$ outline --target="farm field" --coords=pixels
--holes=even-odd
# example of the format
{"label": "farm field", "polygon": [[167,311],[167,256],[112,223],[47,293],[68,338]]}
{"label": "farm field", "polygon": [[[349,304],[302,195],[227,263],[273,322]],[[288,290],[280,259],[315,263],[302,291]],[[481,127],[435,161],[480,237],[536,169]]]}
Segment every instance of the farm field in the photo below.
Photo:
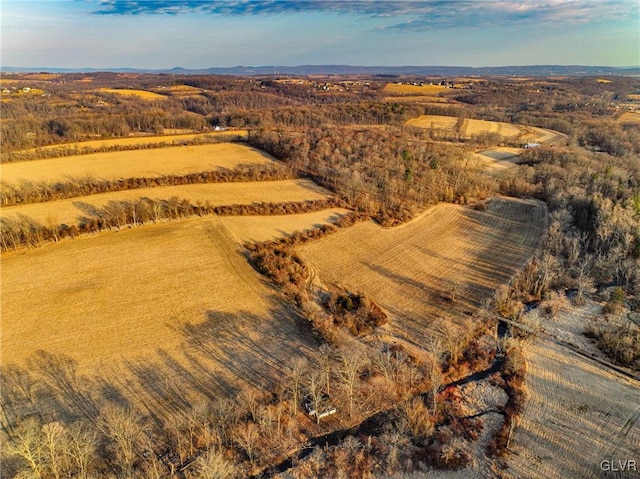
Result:
{"label": "farm field", "polygon": [[167,200],[173,197],[189,200],[193,204],[201,203],[216,206],[265,202],[275,203],[325,199],[329,197],[330,193],[309,180],[281,180],[271,181],[228,183],[196,184],[134,189],[93,195],[49,202],[28,204],[2,208],[0,216],[4,218],[16,218],[23,215],[43,223],[75,225],[84,218],[94,218],[93,209],[103,207],[112,201],[128,201],[146,198],[157,200]]}
{"label": "farm field", "polygon": [[557,477],[572,479],[613,477],[622,478],[638,478],[638,471],[612,472],[607,473],[599,467],[602,461],[635,460],[640,456],[640,418],[639,383],[611,371],[601,365],[549,340],[539,340],[530,345],[526,353],[528,366],[526,379],[529,396],[511,443],[513,452],[508,459],[509,471],[514,477],[544,478]]}
{"label": "farm field", "polygon": [[103,93],[107,93],[120,95],[125,97],[127,96],[131,96],[147,100],[165,100],[168,98],[166,96],[146,90],[127,89],[102,88],[96,91]]}
{"label": "farm field", "polygon": [[2,313],[0,342],[3,366],[13,363],[24,366],[38,349],[55,356],[65,355],[77,362],[77,373],[84,376],[88,385],[99,376],[113,393],[149,410],[154,416],[196,398],[212,398],[232,393],[249,384],[258,388],[269,388],[290,359],[305,354],[313,341],[298,328],[296,317],[246,261],[239,246],[218,218],[193,218],[187,220],[150,225],[77,239],[26,252],[4,254],[1,259]]}
{"label": "farm field", "polygon": [[[516,125],[500,122],[488,121],[473,119],[464,119],[459,132],[464,136],[476,135],[482,133],[497,133],[505,137],[515,137],[524,133]],[[440,115],[423,115],[412,119],[405,123],[409,126],[413,126],[422,128],[448,130],[454,132],[458,131],[457,125],[460,118]]]}
{"label": "farm field", "polygon": [[490,149],[477,151],[474,156],[482,161],[486,169],[491,172],[496,173],[515,166],[517,165],[517,160],[518,156],[523,150],[519,148],[503,147],[497,147]]}
{"label": "farm field", "polygon": [[433,95],[451,91],[448,87],[440,85],[414,85],[406,84],[388,83],[382,91],[388,94],[395,95],[401,94],[416,95]]}
{"label": "farm field", "polygon": [[327,224],[331,224],[350,211],[342,208],[334,208],[308,213],[287,215],[265,216],[231,216],[220,218],[225,226],[239,242],[260,242],[273,240],[290,234],[296,231],[306,231]]}
{"label": "farm field", "polygon": [[624,125],[640,125],[640,112],[635,111],[633,112],[629,111],[624,113],[618,118],[617,122]]}
{"label": "farm field", "polygon": [[[353,292],[364,292],[391,314],[391,322],[385,327],[391,335],[413,343],[425,340],[442,319],[458,324],[466,312],[474,309],[500,285],[506,282],[529,258],[538,246],[545,224],[545,207],[538,202],[512,199],[492,199],[486,211],[478,211],[450,204],[439,204],[409,223],[392,229],[384,229],[371,222],[359,224],[301,248],[300,254],[310,265],[322,283],[341,286]],[[459,297],[455,304],[448,300],[454,283],[458,286]]]}
{"label": "farm field", "polygon": [[193,140],[200,139],[206,140],[210,138],[223,140],[228,138],[241,137],[246,137],[248,131],[244,130],[228,130],[224,131],[214,131],[203,133],[171,134],[147,136],[112,138],[70,143],[50,145],[26,150],[16,151],[15,154],[24,153],[29,153],[47,151],[59,151],[78,150],[80,154],[85,150],[92,150],[120,146],[124,147],[145,146],[164,143],[171,145]]}
{"label": "farm field", "polygon": [[23,180],[34,182],[44,181],[49,182],[61,181],[71,177],[91,176],[97,179],[113,179],[135,177],[154,177],[171,174],[184,174],[221,168],[232,168],[240,166],[257,166],[269,164],[275,161],[272,157],[261,151],[244,145],[226,143],[191,146],[168,147],[157,149],[99,153],[30,161],[0,164],[0,176],[5,184],[15,184]]}

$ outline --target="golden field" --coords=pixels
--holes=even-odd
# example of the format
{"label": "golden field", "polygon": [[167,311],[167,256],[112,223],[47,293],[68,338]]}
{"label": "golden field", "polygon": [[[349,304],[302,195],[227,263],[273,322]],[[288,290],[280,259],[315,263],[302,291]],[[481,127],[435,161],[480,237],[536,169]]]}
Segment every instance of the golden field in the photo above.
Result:
{"label": "golden field", "polygon": [[230,216],[221,218],[222,223],[240,243],[248,243],[269,241],[286,236],[297,231],[307,231],[328,224],[333,224],[341,217],[350,211],[342,208],[334,208],[300,214],[265,216]]}
{"label": "golden field", "polygon": [[0,164],[0,176],[4,183],[15,184],[23,180],[35,182],[50,182],[63,181],[67,178],[89,176],[99,179],[113,179],[135,177],[155,177],[172,174],[177,175],[222,168],[230,169],[242,165],[258,166],[273,163],[273,158],[261,151],[244,145],[227,143],[171,147],[153,149],[99,153],[69,156],[49,159]]}
{"label": "golden field", "polygon": [[[640,453],[640,420],[639,383],[547,339],[539,339],[529,347],[526,353],[528,398],[511,443],[512,454],[508,460],[509,469],[514,476],[536,479],[555,477],[578,479],[590,477],[609,477],[599,466],[603,460],[624,460],[637,458]],[[628,470],[610,477],[629,478],[638,477],[637,471]]]}
{"label": "golden field", "polygon": [[227,130],[225,131],[214,131],[203,133],[170,134],[149,136],[129,137],[101,139],[70,143],[50,145],[34,148],[27,150],[16,151],[15,153],[28,153],[48,151],[76,151],[80,154],[89,151],[104,148],[145,146],[161,144],[174,145],[185,142],[189,142],[200,139],[206,141],[210,139],[223,140],[230,138],[241,137],[246,138],[248,133],[247,130]]}
{"label": "golden field", "polygon": [[622,114],[617,120],[618,123],[623,124],[636,125],[640,124],[640,112],[635,111],[633,112],[629,111]]}
{"label": "golden field", "polygon": [[464,119],[460,127],[457,127],[459,119],[455,117],[436,115],[424,115],[409,120],[406,125],[429,129],[441,130],[445,130],[459,133],[463,136],[467,136],[477,135],[483,133],[496,133],[508,138],[521,135],[523,132],[518,126],[502,122],[497,122],[472,119]]}
{"label": "golden field", "polygon": [[411,85],[405,84],[389,83],[384,87],[382,91],[390,95],[397,94],[420,95],[432,95],[444,92],[451,91],[448,87],[437,85]]}
{"label": "golden field", "polygon": [[181,405],[195,398],[210,399],[247,387],[268,388],[282,375],[289,360],[306,353],[314,342],[298,328],[298,317],[278,297],[275,292],[246,261],[239,244],[217,218],[193,218],[187,220],[149,225],[74,239],[33,250],[5,254],[0,258],[2,295],[1,338],[2,364],[26,365],[37,350],[41,350],[56,357],[67,356],[77,363],[77,373],[83,376],[84,385],[93,385],[99,378],[102,390],[116,391],[123,397],[158,415],[174,411],[178,391]]}
{"label": "golden field", "polygon": [[196,184],[135,189],[112,192],[42,203],[35,203],[1,208],[0,217],[17,219],[23,215],[45,224],[79,224],[83,218],[94,218],[93,209],[103,207],[113,201],[133,201],[143,198],[158,200],[167,200],[173,197],[189,200],[191,204],[207,204],[214,206],[268,202],[277,203],[324,199],[330,197],[330,193],[309,180],[282,180],[278,181]]}
{"label": "golden field", "polygon": [[[365,292],[391,315],[391,322],[385,327],[389,333],[410,343],[426,339],[442,319],[457,323],[466,315],[460,314],[475,309],[499,286],[507,282],[533,254],[539,243],[544,230],[546,209],[542,204],[534,201],[510,199],[492,199],[484,212],[450,204],[439,204],[409,223],[392,229],[385,229],[371,222],[361,223],[301,248],[300,254],[312,267],[316,276],[324,284],[341,286],[353,292]],[[455,283],[458,287],[460,299],[453,304],[447,300]]]}
{"label": "golden field", "polygon": [[98,92],[105,93],[115,94],[123,96],[131,96],[147,100],[166,100],[167,96],[145,90],[129,89],[102,88],[97,90]]}

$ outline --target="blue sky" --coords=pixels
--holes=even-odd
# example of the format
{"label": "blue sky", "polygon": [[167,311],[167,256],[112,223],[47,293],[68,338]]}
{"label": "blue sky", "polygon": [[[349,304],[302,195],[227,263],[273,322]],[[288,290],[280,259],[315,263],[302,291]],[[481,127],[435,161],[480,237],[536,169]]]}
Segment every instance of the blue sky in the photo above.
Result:
{"label": "blue sky", "polygon": [[640,0],[411,0],[397,1],[375,0],[168,0],[51,0],[45,1],[1,0],[1,66],[100,68],[134,67],[139,68],[206,67],[319,64],[492,66],[547,64],[572,64],[614,66],[640,66]]}

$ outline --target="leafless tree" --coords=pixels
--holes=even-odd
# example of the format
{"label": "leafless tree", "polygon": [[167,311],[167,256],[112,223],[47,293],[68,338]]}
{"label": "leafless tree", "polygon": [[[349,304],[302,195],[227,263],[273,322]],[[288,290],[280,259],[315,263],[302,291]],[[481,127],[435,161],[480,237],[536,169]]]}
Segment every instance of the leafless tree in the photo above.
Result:
{"label": "leafless tree", "polygon": [[251,463],[253,463],[257,457],[259,450],[260,433],[256,424],[252,422],[246,422],[238,425],[233,432],[233,439],[246,453]]}
{"label": "leafless tree", "polygon": [[132,470],[137,457],[148,447],[148,435],[149,429],[142,416],[133,409],[114,406],[109,406],[102,413],[99,423],[99,427],[103,434],[110,440],[113,457],[118,465],[125,474],[130,474]]}
{"label": "leafless tree", "polygon": [[300,399],[300,392],[304,376],[308,366],[307,359],[298,358],[294,360],[288,373],[288,382],[292,397],[291,415],[295,415],[297,410]]}
{"label": "leafless tree", "polygon": [[340,363],[341,361],[339,372],[342,384],[347,394],[349,401],[349,414],[353,416],[355,391],[360,373],[365,364],[365,359],[360,351],[356,349],[349,348],[347,349],[343,349],[340,354]]}
{"label": "leafless tree", "polygon": [[43,444],[40,425],[35,419],[28,419],[18,426],[14,432],[13,436],[6,442],[5,447],[8,453],[22,458],[27,464],[31,476],[36,479],[42,478],[45,471],[45,466]]}
{"label": "leafless tree", "polygon": [[89,467],[93,460],[96,452],[97,437],[95,431],[82,422],[77,422],[72,425],[69,430],[69,439],[67,447],[67,454],[70,458],[77,471],[77,474],[80,479],[87,479],[88,475]]}
{"label": "leafless tree", "polygon": [[201,479],[228,479],[236,476],[237,467],[232,463],[227,460],[221,452],[215,449],[210,449],[196,460],[194,467],[194,477]]}

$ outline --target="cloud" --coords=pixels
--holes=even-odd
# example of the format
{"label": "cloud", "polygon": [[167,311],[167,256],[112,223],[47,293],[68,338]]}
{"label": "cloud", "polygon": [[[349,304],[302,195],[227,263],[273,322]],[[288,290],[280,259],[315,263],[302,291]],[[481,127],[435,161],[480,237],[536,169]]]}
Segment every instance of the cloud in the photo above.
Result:
{"label": "cloud", "polygon": [[101,0],[93,13],[104,15],[142,15],[147,14],[176,15],[190,13],[231,16],[277,15],[316,12],[357,15],[401,20],[385,28],[393,30],[412,31],[430,28],[441,28],[514,24],[519,25],[543,25],[585,23],[597,20],[626,20],[640,16],[640,5],[637,0],[610,0],[605,2],[597,0],[380,0],[166,0]]}

